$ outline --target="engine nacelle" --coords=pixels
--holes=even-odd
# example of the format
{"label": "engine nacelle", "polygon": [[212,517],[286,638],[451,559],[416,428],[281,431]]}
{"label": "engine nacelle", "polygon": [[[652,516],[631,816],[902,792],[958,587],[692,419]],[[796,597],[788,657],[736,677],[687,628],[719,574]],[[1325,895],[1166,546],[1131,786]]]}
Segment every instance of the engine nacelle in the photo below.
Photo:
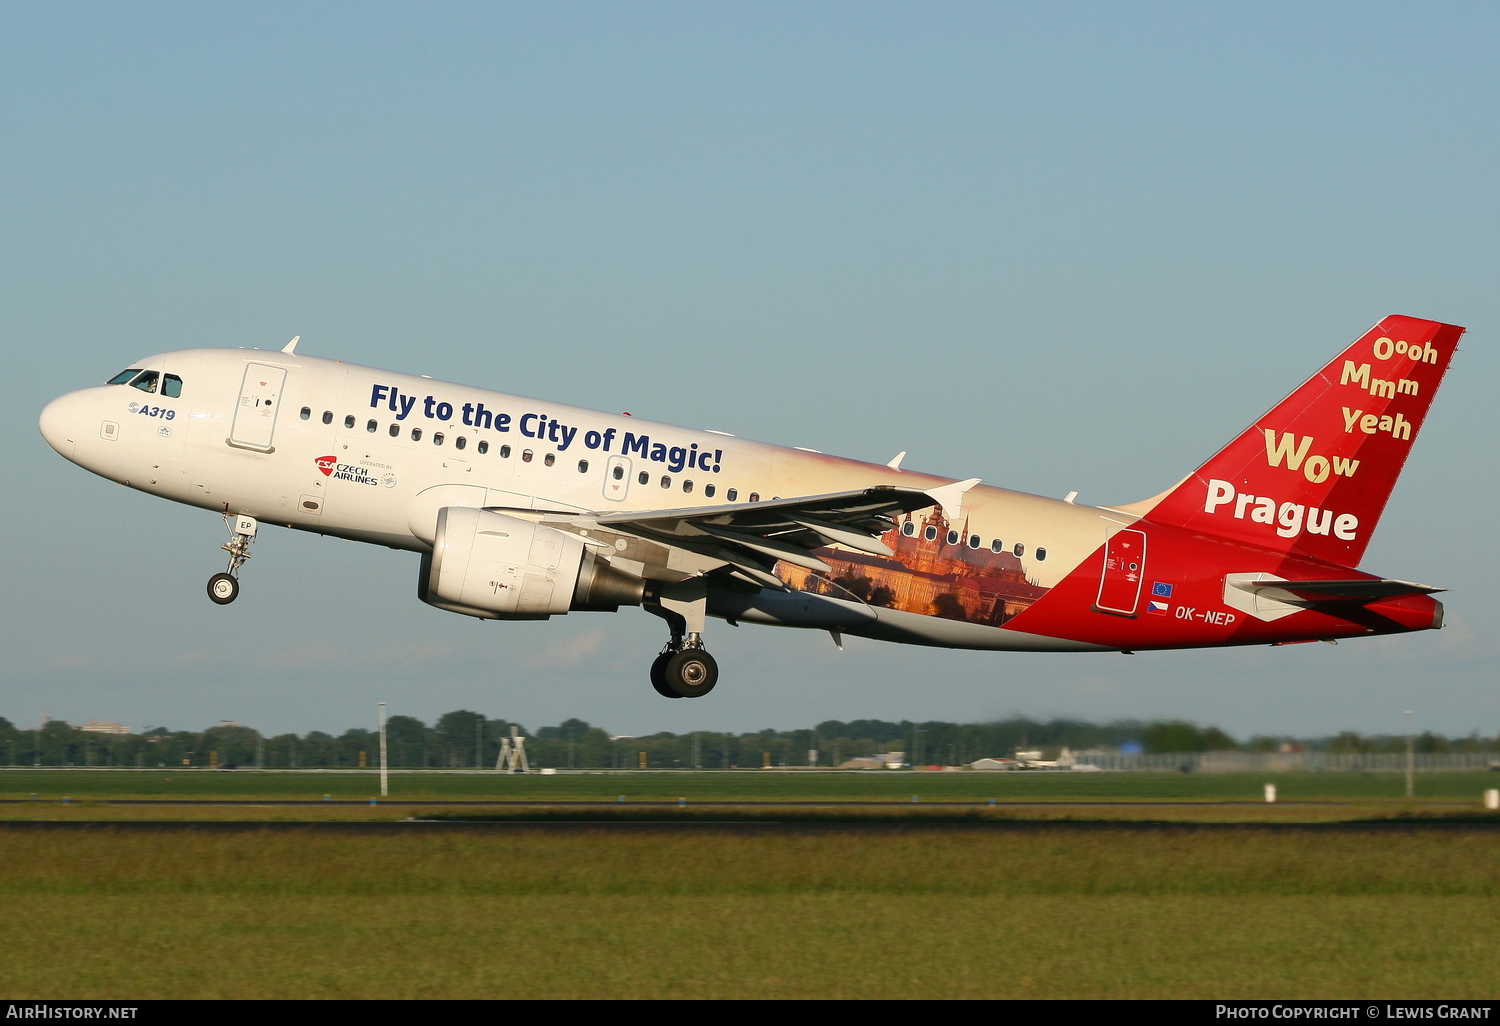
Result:
{"label": "engine nacelle", "polygon": [[433,549],[423,557],[417,592],[422,601],[449,611],[489,619],[544,619],[573,610],[613,610],[621,604],[640,604],[645,581],[615,570],[593,554],[577,536],[530,521],[485,510],[461,506],[447,506],[438,512]]}

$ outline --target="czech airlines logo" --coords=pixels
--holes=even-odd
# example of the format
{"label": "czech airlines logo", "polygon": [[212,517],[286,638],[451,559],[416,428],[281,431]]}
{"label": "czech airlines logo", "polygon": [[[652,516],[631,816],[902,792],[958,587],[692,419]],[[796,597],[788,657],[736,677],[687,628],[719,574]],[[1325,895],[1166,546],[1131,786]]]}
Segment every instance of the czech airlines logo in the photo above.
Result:
{"label": "czech airlines logo", "polygon": [[315,458],[315,463],[319,470],[326,476],[332,475],[338,459],[333,455],[329,455]]}

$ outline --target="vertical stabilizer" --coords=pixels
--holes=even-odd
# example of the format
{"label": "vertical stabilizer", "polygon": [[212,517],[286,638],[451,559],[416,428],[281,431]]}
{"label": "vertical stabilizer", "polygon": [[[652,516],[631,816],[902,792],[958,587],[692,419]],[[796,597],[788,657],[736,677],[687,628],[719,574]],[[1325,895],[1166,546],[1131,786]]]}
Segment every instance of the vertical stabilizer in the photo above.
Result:
{"label": "vertical stabilizer", "polygon": [[1147,513],[1145,520],[1249,542],[1268,549],[1304,554],[1353,567],[1361,558],[1464,330],[1456,325],[1390,315],[1198,469]]}

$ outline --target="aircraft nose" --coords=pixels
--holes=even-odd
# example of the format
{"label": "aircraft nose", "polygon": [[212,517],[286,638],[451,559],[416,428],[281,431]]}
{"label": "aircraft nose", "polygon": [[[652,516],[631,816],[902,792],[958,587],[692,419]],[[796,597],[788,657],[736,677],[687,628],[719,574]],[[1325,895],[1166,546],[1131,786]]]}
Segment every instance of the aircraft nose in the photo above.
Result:
{"label": "aircraft nose", "polygon": [[54,400],[45,407],[39,418],[40,433],[52,448],[69,460],[73,460],[75,441],[79,431],[81,399],[77,393],[71,393]]}

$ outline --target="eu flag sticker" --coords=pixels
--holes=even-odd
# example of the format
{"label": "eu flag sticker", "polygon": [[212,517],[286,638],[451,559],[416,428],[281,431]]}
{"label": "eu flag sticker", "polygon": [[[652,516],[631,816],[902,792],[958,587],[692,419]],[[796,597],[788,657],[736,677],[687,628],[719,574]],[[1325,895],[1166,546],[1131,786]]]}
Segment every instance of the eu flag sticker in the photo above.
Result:
{"label": "eu flag sticker", "polygon": [[1172,597],[1173,585],[1169,583],[1157,582],[1153,582],[1152,590],[1151,594],[1155,597],[1168,598]]}

